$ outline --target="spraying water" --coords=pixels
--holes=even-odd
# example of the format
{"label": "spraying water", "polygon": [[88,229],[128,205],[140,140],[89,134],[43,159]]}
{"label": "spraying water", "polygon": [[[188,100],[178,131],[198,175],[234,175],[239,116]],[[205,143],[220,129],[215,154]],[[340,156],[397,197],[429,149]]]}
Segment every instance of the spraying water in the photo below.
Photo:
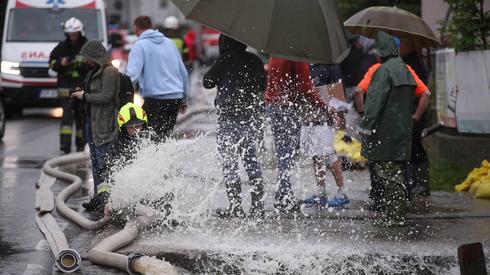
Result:
{"label": "spraying water", "polygon": [[[373,227],[370,220],[335,219],[336,215],[340,216],[347,210],[329,209],[324,211],[330,218],[316,217],[289,219],[241,220],[237,221],[221,220],[214,215],[216,208],[226,206],[227,200],[221,180],[221,170],[216,154],[215,137],[204,135],[195,139],[172,141],[156,146],[149,143],[144,146],[132,164],[115,174],[115,184],[111,196],[112,202],[118,209],[141,203],[142,199],[153,201],[166,197],[171,207],[171,215],[162,214],[162,219],[178,221],[181,226],[154,230],[146,234],[138,244],[155,255],[176,252],[189,254],[195,267],[194,272],[253,274],[329,274],[342,273],[371,274],[375,273],[394,274],[458,274],[455,248],[458,244],[440,235],[438,225],[430,221],[417,221],[405,228],[383,231]],[[349,195],[356,200],[366,200],[368,177],[365,173],[353,171],[345,174]],[[314,188],[313,174],[306,162],[300,164],[295,173],[295,194],[300,197],[309,194]],[[275,174],[273,165],[268,164],[263,155],[266,186],[266,209],[272,209],[273,195],[276,188],[274,182]],[[247,183],[243,183],[245,208],[248,209],[249,195]],[[334,190],[334,180],[330,179],[329,190]],[[436,241],[437,237],[446,241]]]}

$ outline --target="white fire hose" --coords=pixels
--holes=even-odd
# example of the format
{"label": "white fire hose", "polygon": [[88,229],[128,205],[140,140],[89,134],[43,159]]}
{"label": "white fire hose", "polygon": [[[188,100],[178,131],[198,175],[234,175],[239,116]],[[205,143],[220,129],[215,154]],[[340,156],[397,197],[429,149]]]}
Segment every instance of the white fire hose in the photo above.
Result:
{"label": "white fire hose", "polygon": [[[145,216],[141,216],[133,220],[128,222],[123,230],[105,239],[89,251],[89,260],[95,264],[116,268],[128,272],[128,274],[145,274],[149,272],[152,274],[178,274],[174,267],[167,262],[147,257],[139,253],[132,253],[128,256],[119,254],[112,252],[131,243],[138,235],[142,229],[151,224],[152,218]],[[57,211],[62,215],[82,228],[88,230],[99,230],[109,222],[109,216],[97,221],[93,221],[88,219],[67,206],[65,202],[82,187],[82,180],[78,176],[57,170],[58,167],[76,163],[81,163],[89,160],[88,156],[84,153],[73,154],[57,157],[47,161],[43,167],[43,173],[58,179],[71,183],[56,196],[55,203]],[[52,210],[50,199],[52,194],[47,193],[41,181],[39,189],[45,192],[38,192],[36,206],[38,213],[36,220],[41,230],[46,236],[56,258],[55,264],[59,270],[65,273],[72,273],[79,269],[81,262],[81,258],[78,252],[70,248],[66,239],[59,228],[54,219],[50,214]],[[47,178],[42,175],[41,180]]]}

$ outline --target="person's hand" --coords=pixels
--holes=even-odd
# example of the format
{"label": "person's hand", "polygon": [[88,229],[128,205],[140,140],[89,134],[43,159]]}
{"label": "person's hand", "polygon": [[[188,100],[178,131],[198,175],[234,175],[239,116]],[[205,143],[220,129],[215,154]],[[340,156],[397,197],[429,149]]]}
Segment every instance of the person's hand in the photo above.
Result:
{"label": "person's hand", "polygon": [[68,57],[63,57],[60,62],[61,64],[61,66],[66,66],[70,65],[70,61]]}
{"label": "person's hand", "polygon": [[187,111],[188,107],[188,103],[187,102],[183,102],[180,106],[179,108],[179,112],[182,114],[183,114]]}
{"label": "person's hand", "polygon": [[421,114],[415,113],[412,115],[412,118],[414,122],[418,122],[420,120],[421,116]]}
{"label": "person's hand", "polygon": [[104,207],[104,219],[109,219],[111,214],[111,211],[112,207],[110,203],[107,203]]}
{"label": "person's hand", "polygon": [[76,91],[71,94],[71,97],[74,97],[80,100],[83,100],[83,97],[85,92],[83,90],[81,91]]}
{"label": "person's hand", "polygon": [[338,130],[342,129],[343,123],[343,119],[339,115],[335,115],[334,118],[334,127],[337,131]]}

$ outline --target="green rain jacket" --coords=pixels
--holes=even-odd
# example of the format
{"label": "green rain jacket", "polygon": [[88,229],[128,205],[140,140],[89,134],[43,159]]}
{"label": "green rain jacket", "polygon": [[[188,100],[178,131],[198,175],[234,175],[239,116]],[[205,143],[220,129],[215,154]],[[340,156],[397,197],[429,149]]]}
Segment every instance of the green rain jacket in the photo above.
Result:
{"label": "green rain jacket", "polygon": [[382,64],[374,74],[366,96],[365,114],[360,126],[360,132],[364,135],[361,153],[366,158],[371,161],[408,161],[411,157],[411,148],[413,124],[412,115],[415,110],[415,93],[416,83],[414,79],[401,58],[397,47],[392,36],[391,36],[382,31],[378,32],[375,44],[375,49],[383,61]]}
{"label": "green rain jacket", "polygon": [[120,80],[118,70],[110,64],[110,57],[106,49],[100,41],[92,40],[84,45],[81,50],[81,54],[86,58],[92,60],[100,66],[89,74],[86,85],[89,86],[89,91],[84,96],[86,101],[89,105],[93,139],[96,146],[98,146],[109,143],[115,140],[118,134],[117,116],[119,111],[119,100]]}

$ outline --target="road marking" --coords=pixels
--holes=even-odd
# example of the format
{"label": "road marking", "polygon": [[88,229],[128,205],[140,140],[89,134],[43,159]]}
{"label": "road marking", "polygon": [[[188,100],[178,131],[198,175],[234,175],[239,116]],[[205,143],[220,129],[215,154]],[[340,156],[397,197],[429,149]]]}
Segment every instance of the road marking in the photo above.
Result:
{"label": "road marking", "polygon": [[40,240],[36,246],[35,245],[35,250],[38,251],[50,251],[50,246],[47,240]]}
{"label": "road marking", "polygon": [[40,265],[32,264],[27,264],[26,267],[25,272],[24,270],[23,275],[42,275],[43,271],[44,271],[44,267]]}

